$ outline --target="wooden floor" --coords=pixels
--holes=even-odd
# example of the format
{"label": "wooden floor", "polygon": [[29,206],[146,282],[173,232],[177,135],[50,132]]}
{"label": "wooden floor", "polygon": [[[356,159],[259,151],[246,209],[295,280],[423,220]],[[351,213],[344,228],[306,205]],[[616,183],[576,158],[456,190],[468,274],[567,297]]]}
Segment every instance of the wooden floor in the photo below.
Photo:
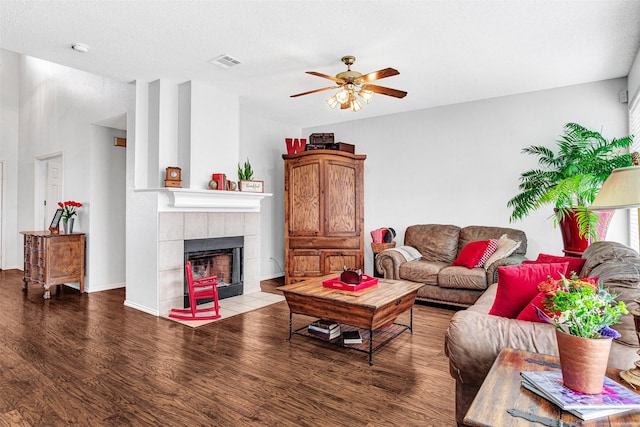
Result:
{"label": "wooden floor", "polygon": [[[368,366],[366,354],[299,336],[287,342],[289,313],[285,302],[220,321],[195,329],[123,306],[124,289],[82,295],[67,287],[47,301],[42,299],[43,289],[35,287],[24,293],[19,269],[0,271],[0,426],[252,426],[454,426],[454,385],[443,350],[443,336],[453,311],[419,304],[414,309],[414,335],[405,333],[374,354],[374,366]],[[294,315],[294,327],[303,325],[310,319]],[[274,284],[265,283],[264,291],[274,291]]]}

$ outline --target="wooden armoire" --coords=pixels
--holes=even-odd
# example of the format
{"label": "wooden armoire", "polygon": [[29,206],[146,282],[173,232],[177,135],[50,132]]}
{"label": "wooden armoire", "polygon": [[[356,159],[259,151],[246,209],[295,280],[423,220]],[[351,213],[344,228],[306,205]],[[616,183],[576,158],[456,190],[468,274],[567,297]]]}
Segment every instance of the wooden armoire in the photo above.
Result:
{"label": "wooden armoire", "polygon": [[364,270],[364,237],[363,233],[364,211],[364,189],[363,180],[365,155],[355,154],[334,150],[312,150],[298,153],[284,155],[285,217],[285,284],[290,284],[305,279],[342,272],[345,267]]}

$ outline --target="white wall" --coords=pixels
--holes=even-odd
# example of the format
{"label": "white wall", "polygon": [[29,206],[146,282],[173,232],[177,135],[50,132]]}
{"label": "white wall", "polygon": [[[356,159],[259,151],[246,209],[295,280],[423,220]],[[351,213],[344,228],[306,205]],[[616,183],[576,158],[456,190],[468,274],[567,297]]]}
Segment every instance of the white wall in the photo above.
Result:
{"label": "white wall", "polygon": [[[240,116],[240,162],[243,163],[248,158],[254,171],[254,180],[264,180],[264,189],[267,194],[272,192],[273,196],[264,198],[261,203],[261,280],[277,277],[284,275],[284,162],[282,155],[286,153],[285,138],[289,137],[298,138],[301,130],[297,127],[272,121],[241,111]],[[233,179],[237,179],[237,175],[233,174]]]}
{"label": "white wall", "polygon": [[0,48],[0,161],[4,161],[4,185],[2,193],[4,198],[2,204],[3,212],[1,212],[3,231],[0,242],[0,249],[2,253],[2,261],[0,268],[5,269],[22,268],[23,238],[18,232],[18,211],[17,207],[18,191],[18,158],[19,124],[19,55]]}
{"label": "white wall", "polygon": [[90,182],[91,202],[82,208],[91,215],[90,229],[87,237],[87,276],[91,278],[91,288],[92,292],[125,286],[125,172],[126,148],[114,146],[114,137],[126,138],[126,132],[122,130],[93,125],[91,129],[91,155]]}
{"label": "white wall", "polygon": [[635,58],[628,75],[628,94],[629,102],[633,100],[635,96],[640,96],[640,51],[638,51]]}
{"label": "white wall", "polygon": [[[370,231],[380,227],[392,227],[398,232],[397,242],[402,243],[406,226],[422,223],[442,223],[460,225],[484,225],[512,227],[524,230],[528,237],[528,256],[535,258],[539,252],[562,254],[562,243],[560,233],[549,219],[551,207],[538,211],[522,221],[510,224],[507,201],[517,193],[520,173],[536,166],[536,157],[521,154],[521,149],[532,144],[553,146],[565,123],[575,122],[602,132],[606,138],[625,136],[629,132],[626,105],[618,103],[618,92],[626,88],[626,78],[618,79],[429,109],[302,130],[303,137],[315,132],[333,132],[337,141],[355,144],[357,153],[366,154],[365,169],[365,271],[373,272]],[[616,212],[607,239],[628,244],[627,212]],[[375,100],[365,108],[375,108]],[[336,114],[354,114],[347,110]]]}
{"label": "white wall", "polygon": [[[126,114],[133,87],[95,75],[26,56],[19,56],[19,124],[18,167],[17,228],[7,229],[7,233],[16,233],[21,230],[42,229],[34,223],[34,158],[62,152],[64,164],[63,200],[77,200],[85,205],[79,211],[74,231],[87,233],[87,239],[95,241],[114,232],[114,223],[97,220],[91,209],[95,200],[100,207],[102,195],[111,191],[110,171],[96,172],[93,167],[99,168],[100,162],[104,161],[98,153],[93,153],[94,141],[93,124]],[[87,272],[99,270],[98,264],[103,263],[105,254],[98,246],[92,247],[87,257]],[[85,284],[88,291],[93,291],[94,276],[88,273]],[[18,265],[22,265],[22,246],[18,250]]]}

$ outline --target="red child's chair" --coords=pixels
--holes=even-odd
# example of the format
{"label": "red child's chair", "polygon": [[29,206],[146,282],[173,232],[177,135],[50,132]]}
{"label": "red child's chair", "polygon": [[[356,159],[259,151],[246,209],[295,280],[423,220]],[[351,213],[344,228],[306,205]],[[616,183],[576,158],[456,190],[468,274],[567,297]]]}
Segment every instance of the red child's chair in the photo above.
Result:
{"label": "red child's chair", "polygon": [[[191,261],[188,261],[185,267],[188,285],[190,308],[186,309],[180,309],[172,308],[168,317],[181,320],[212,320],[220,318],[217,285],[217,276],[212,276],[200,278],[193,278]],[[197,309],[197,300],[206,299],[213,299],[214,307],[209,308]],[[215,311],[215,315],[200,315],[203,313],[209,313]]]}

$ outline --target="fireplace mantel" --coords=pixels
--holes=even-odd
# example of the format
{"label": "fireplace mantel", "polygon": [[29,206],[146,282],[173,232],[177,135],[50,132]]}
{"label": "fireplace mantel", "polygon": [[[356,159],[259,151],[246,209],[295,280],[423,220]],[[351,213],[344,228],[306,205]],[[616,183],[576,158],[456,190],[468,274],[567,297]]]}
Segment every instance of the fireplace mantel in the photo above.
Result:
{"label": "fireplace mantel", "polygon": [[261,200],[266,197],[271,197],[272,193],[258,193],[234,191],[211,190],[178,188],[158,188],[156,189],[140,189],[134,191],[149,192],[155,192],[159,193],[158,208],[158,212],[177,211],[225,212],[260,212],[261,204]]}

